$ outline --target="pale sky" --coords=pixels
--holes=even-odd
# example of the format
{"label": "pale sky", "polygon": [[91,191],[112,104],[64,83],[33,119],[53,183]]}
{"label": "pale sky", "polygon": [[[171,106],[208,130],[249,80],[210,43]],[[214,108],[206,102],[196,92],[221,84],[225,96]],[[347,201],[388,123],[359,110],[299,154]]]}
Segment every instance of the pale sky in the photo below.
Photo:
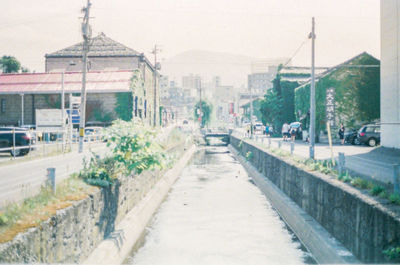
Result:
{"label": "pale sky", "polygon": [[[379,0],[144,0],[92,0],[91,21],[94,35],[103,32],[111,38],[129,47],[146,54],[152,60],[150,52],[155,43],[162,46],[162,58],[168,58],[184,51],[196,49],[240,54],[260,58],[291,57],[295,51],[306,38],[311,29],[311,17],[316,16],[316,65],[329,66],[340,63],[364,51],[380,59],[380,16]],[[0,55],[13,55],[25,66],[38,72],[44,71],[44,55],[58,50],[82,41],[80,30],[80,9],[86,4],[86,0],[0,0]],[[308,42],[293,59],[293,65],[310,65],[310,43]]]}

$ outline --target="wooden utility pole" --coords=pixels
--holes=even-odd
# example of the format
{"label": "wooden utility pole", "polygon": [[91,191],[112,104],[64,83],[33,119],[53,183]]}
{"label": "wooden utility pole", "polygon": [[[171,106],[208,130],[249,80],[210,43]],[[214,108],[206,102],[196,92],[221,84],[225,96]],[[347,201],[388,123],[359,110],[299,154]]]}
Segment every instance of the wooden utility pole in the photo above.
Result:
{"label": "wooden utility pole", "polygon": [[315,101],[315,36],[315,20],[313,16],[312,21],[312,30],[308,37],[312,39],[312,48],[311,69],[311,77],[310,98],[310,130],[309,134],[310,138],[309,155],[311,159],[314,159],[315,155],[315,110],[316,112]]}
{"label": "wooden utility pole", "polygon": [[87,61],[87,56],[89,49],[89,43],[91,36],[91,29],[89,23],[89,13],[91,5],[90,0],[87,0],[87,6],[81,10],[85,13],[82,24],[82,35],[84,40],[83,44],[82,59],[82,83],[81,96],[80,113],[79,136],[79,153],[83,152],[84,133],[85,121],[86,97],[86,83]]}

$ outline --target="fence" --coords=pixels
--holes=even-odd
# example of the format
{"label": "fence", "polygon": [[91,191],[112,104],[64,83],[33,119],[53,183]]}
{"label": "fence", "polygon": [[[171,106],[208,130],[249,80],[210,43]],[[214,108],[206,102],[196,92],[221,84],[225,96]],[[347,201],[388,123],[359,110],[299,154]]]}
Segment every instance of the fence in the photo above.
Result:
{"label": "fence", "polygon": [[[77,130],[67,130],[69,129],[61,130],[26,130],[18,128],[12,129],[0,127],[0,153],[10,153],[13,159],[19,156],[25,155],[32,152],[38,155],[45,155],[51,152],[64,152],[72,150],[73,146],[79,142],[79,134]],[[103,141],[103,133],[101,129],[97,131],[87,131],[84,137],[84,141],[90,145],[93,143]]]}

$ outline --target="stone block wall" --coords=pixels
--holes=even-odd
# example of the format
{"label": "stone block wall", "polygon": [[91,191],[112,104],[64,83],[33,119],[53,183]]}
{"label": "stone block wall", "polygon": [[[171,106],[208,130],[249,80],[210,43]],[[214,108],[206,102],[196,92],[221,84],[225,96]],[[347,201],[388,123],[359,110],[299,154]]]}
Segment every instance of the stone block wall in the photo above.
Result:
{"label": "stone block wall", "polygon": [[250,161],[262,174],[270,180],[297,204],[318,222],[330,233],[363,262],[370,263],[386,262],[382,251],[389,247],[400,246],[400,207],[391,205],[386,202],[375,199],[354,188],[331,177],[315,172],[309,172],[297,167],[292,163],[267,152],[247,142],[231,136],[231,143],[243,156],[248,152],[253,153]]}
{"label": "stone block wall", "polygon": [[122,178],[120,182],[111,188],[105,189],[100,189],[85,199],[76,202],[71,206],[62,210],[57,211],[57,214],[38,226],[18,235],[11,241],[0,245],[0,263],[79,263],[85,260],[88,256],[99,243],[106,238],[113,237],[114,228],[117,223],[121,221],[130,210],[141,200],[160,178],[163,174],[154,170],[153,172],[145,172],[137,176]]}

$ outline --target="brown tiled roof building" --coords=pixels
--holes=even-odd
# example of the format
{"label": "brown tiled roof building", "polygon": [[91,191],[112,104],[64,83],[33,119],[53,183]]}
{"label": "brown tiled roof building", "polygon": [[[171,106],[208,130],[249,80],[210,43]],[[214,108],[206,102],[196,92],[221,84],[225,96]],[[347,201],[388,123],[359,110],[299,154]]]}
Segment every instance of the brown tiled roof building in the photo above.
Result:
{"label": "brown tiled roof building", "polygon": [[[139,65],[139,62],[146,62],[151,69],[152,66],[144,55],[122,44],[115,41],[108,37],[103,33],[101,33],[91,40],[88,56],[89,62],[87,67],[91,70],[118,70],[137,69]],[[82,71],[82,55],[83,43],[79,43],[58,51],[45,55],[46,60],[45,64],[47,72],[68,70],[69,71]]]}

